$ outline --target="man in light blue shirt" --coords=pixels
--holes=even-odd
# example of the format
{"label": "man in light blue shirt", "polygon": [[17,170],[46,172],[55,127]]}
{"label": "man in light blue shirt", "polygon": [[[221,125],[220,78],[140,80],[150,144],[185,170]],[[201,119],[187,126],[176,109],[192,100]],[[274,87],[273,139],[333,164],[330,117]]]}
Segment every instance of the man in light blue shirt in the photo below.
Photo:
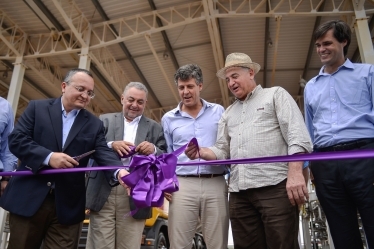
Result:
{"label": "man in light blue shirt", "polygon": [[[2,110],[0,114],[0,171],[13,171],[17,164],[17,158],[9,151],[8,142],[8,136],[13,129],[14,123],[14,114],[10,104],[6,99],[0,97],[0,110]],[[1,183],[1,193],[3,192],[9,180],[9,177],[3,177],[0,179]]]}
{"label": "man in light blue shirt", "polygon": [[[227,172],[226,166],[204,166],[202,161],[202,165],[194,166],[178,166],[176,172],[180,186],[179,191],[172,194],[166,194],[167,199],[171,202],[169,206],[169,237],[171,249],[191,248],[194,235],[200,220],[202,231],[207,248],[222,249],[227,248],[228,234],[228,192],[226,182],[224,176]],[[161,122],[167,144],[167,151],[170,153],[178,149],[189,142],[192,138],[196,137],[200,146],[212,146],[216,141],[218,123],[224,110],[222,106],[208,102],[200,98],[200,93],[203,87],[203,78],[201,69],[196,65],[188,64],[178,69],[174,77],[181,100],[178,106],[164,115]],[[178,162],[187,162],[191,161],[184,153],[178,157]]]}
{"label": "man in light blue shirt", "polygon": [[[345,59],[351,38],[350,28],[345,22],[335,20],[324,23],[315,31],[314,35],[317,52],[323,65],[318,75],[309,81],[304,91],[305,114],[306,124],[313,142],[314,150],[318,152],[358,150],[363,149],[374,149],[373,73],[374,69],[373,65],[352,63],[349,59]],[[360,214],[369,248],[374,248],[374,158],[366,159],[323,161],[312,162],[310,167],[313,174],[317,195],[327,218],[332,236],[335,248],[364,248],[358,226],[357,209]]]}

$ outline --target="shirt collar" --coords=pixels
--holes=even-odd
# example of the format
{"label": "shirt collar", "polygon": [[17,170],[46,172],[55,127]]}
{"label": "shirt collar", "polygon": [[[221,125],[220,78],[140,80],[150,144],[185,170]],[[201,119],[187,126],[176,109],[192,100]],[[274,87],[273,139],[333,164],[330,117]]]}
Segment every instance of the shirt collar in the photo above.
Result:
{"label": "shirt collar", "polygon": [[[262,87],[261,85],[257,85],[247,96],[244,101],[246,101],[253,96],[255,96],[264,89]],[[237,99],[237,100],[241,101],[238,99]]]}
{"label": "shirt collar", "polygon": [[[202,108],[202,109],[206,110],[205,109],[213,106],[213,104],[204,100],[205,99],[200,98],[200,101],[201,99],[203,105]],[[181,110],[182,102],[179,102],[178,106],[171,111],[172,113],[176,115],[176,114],[180,114],[181,112]]]}
{"label": "shirt collar", "polygon": [[[62,97],[61,99],[61,103],[62,113],[65,118],[67,117],[67,113],[65,109],[64,110],[64,106],[62,102]],[[71,113],[75,116],[78,115],[78,114],[80,110],[81,109],[74,109],[69,113]]]}
{"label": "shirt collar", "polygon": [[348,69],[354,69],[355,66],[354,65],[349,59],[345,59],[347,60],[340,66],[338,68],[334,73],[330,74],[324,72],[324,70],[326,66],[324,65],[320,70],[318,76],[325,75],[331,75],[337,73],[340,69],[344,67]]}
{"label": "shirt collar", "polygon": [[137,117],[132,120],[133,121],[128,122],[124,116],[124,121],[128,123],[139,123],[140,119],[141,119],[142,115],[141,115]]}

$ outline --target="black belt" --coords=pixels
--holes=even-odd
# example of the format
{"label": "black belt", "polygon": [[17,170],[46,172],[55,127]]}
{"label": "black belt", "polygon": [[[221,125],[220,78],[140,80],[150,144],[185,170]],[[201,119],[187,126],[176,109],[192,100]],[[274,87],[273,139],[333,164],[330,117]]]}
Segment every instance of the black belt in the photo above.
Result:
{"label": "black belt", "polygon": [[199,174],[197,175],[177,175],[180,177],[191,177],[206,178],[211,178],[220,176],[224,176],[226,174]]}
{"label": "black belt", "polygon": [[374,143],[374,138],[370,138],[366,139],[361,139],[344,143],[338,144],[336,145],[323,148],[315,148],[316,151],[321,152],[336,151],[340,151],[351,150],[359,148],[371,143]]}

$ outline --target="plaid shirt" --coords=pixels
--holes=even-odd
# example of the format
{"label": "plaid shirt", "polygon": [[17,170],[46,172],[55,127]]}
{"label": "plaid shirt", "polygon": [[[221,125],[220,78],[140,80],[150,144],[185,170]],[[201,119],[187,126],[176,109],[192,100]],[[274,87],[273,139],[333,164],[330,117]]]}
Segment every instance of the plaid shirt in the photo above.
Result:
{"label": "plaid shirt", "polygon": [[[236,100],[223,114],[219,124],[216,144],[210,148],[216,155],[218,159],[224,159],[229,158],[234,159],[286,155],[308,152],[312,152],[312,144],[301,113],[293,98],[289,95],[287,91],[280,87],[276,87],[263,89],[259,84],[247,97],[244,101]],[[266,186],[275,185],[287,178],[288,164],[283,162],[278,163],[232,164],[231,169],[229,192],[235,192],[251,188],[257,188]]]}

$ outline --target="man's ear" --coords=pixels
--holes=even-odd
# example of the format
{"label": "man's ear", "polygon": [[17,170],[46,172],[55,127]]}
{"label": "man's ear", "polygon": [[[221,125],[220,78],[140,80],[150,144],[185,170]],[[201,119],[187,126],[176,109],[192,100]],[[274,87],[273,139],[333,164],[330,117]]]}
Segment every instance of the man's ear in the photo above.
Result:
{"label": "man's ear", "polygon": [[67,83],[66,82],[62,82],[61,85],[62,93],[66,92],[65,91],[65,87],[66,89]]}

